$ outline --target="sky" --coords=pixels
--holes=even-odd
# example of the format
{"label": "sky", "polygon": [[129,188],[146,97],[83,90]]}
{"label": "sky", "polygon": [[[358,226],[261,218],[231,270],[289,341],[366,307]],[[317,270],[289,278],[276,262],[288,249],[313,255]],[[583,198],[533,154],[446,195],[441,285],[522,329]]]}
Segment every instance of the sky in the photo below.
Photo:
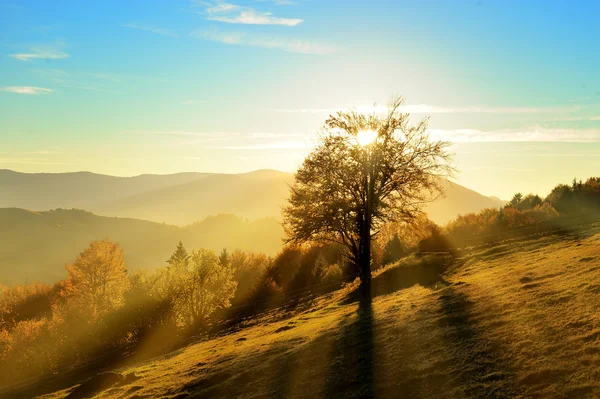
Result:
{"label": "sky", "polygon": [[383,104],[394,94],[405,97],[405,110],[415,122],[428,116],[431,136],[452,141],[457,182],[482,193],[508,199],[516,192],[547,194],[555,184],[600,174],[600,3],[596,1],[485,1],[335,1],[331,0],[167,1],[32,1],[0,0],[0,168],[28,172],[63,172],[83,170],[122,176],[189,171],[235,173],[267,168],[294,172],[313,145],[317,133],[330,113],[351,107],[362,109]]}

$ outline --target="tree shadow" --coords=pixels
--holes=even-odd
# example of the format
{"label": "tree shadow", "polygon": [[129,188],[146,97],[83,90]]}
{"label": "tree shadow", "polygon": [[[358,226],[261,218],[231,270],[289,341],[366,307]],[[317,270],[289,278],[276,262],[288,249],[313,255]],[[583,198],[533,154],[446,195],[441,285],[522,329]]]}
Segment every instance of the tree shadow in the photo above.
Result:
{"label": "tree shadow", "polygon": [[[370,288],[371,298],[389,294],[418,285],[425,287],[443,286],[447,284],[442,276],[445,272],[455,261],[455,255],[452,253],[428,255],[417,255],[414,259],[405,260],[402,264],[384,269],[372,279]],[[365,295],[359,290],[355,290],[348,295],[348,299],[343,303],[361,302]]]}
{"label": "tree shadow", "polygon": [[325,397],[332,398],[373,398],[375,393],[374,358],[374,319],[371,301],[367,299],[359,300],[359,307],[357,311],[357,320],[343,327],[340,335],[336,340],[330,358],[329,370],[326,381]]}
{"label": "tree shadow", "polygon": [[515,388],[514,371],[510,364],[503,357],[502,347],[484,338],[477,328],[471,309],[473,304],[465,294],[458,292],[454,287],[447,287],[439,297],[442,315],[439,322],[444,332],[447,343],[452,346],[453,360],[452,358],[453,369],[458,371],[456,385],[461,391],[458,395],[459,397],[482,398],[510,398],[519,396],[520,392]]}

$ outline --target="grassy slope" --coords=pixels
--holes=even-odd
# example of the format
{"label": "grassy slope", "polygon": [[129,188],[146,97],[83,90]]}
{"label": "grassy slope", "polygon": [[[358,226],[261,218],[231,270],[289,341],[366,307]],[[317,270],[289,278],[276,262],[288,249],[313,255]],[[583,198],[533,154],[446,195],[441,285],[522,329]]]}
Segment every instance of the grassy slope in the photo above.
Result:
{"label": "grassy slope", "polygon": [[[457,255],[442,281],[427,279],[427,284],[400,289],[406,280],[401,266],[387,271],[376,278],[389,292],[375,298],[370,309],[349,300],[344,290],[322,297],[312,306],[289,313],[277,312],[253,321],[253,325],[234,333],[188,346],[166,356],[120,372],[134,372],[140,380],[104,391],[103,398],[187,397],[192,394],[201,397],[314,397],[337,396],[357,397],[372,393],[379,397],[584,397],[600,393],[600,235],[551,237],[476,250]],[[47,397],[61,397],[67,394],[66,390]]]}

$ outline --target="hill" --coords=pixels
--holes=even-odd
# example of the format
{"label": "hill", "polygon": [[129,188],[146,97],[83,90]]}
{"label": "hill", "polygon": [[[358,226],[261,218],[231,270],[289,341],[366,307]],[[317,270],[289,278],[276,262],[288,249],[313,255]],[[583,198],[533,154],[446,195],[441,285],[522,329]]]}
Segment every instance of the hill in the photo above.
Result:
{"label": "hill", "polygon": [[[600,391],[600,320],[598,316],[600,305],[600,227],[596,226],[587,230],[528,239],[460,252],[456,254],[415,256],[383,270],[373,280],[376,297],[371,306],[358,304],[349,288],[288,309],[280,309],[245,322],[241,329],[227,331],[216,337],[189,345],[165,356],[112,370],[127,378],[117,380],[93,391],[107,398],[191,397],[203,398],[256,397],[406,397],[437,398],[540,397],[580,398],[597,396]],[[39,386],[14,397],[47,391],[51,383],[61,384],[66,376],[60,376]],[[43,397],[48,398],[76,397],[78,391],[72,386]],[[82,389],[94,389],[94,383],[84,383]]]}
{"label": "hill", "polygon": [[275,254],[281,247],[282,227],[274,218],[266,218],[249,221],[234,215],[221,215],[210,217],[192,225],[181,227],[133,219],[98,216],[85,211],[60,209],[52,211],[36,212],[13,208],[0,209],[0,282],[4,284],[21,283],[27,281],[53,282],[65,276],[64,265],[72,261],[91,241],[107,238],[121,244],[125,251],[126,266],[131,269],[163,267],[180,239],[188,249],[206,248],[219,251],[223,248],[262,252],[269,254]]}
{"label": "hill", "polygon": [[[262,170],[241,174],[214,174],[184,173],[172,175],[142,175],[134,177],[114,177],[85,172],[58,174],[29,174],[0,170],[0,207],[13,207],[41,211],[59,208],[73,208],[84,209],[100,215],[133,218],[178,225],[185,225],[219,213],[231,213],[252,219],[266,217],[280,218],[281,208],[286,202],[288,195],[288,185],[293,182],[293,174],[270,170]],[[443,224],[464,213],[477,212],[485,208],[502,206],[505,202],[492,197],[487,197],[454,183],[445,182],[446,195],[427,205],[425,210],[436,223]]]}
{"label": "hill", "polygon": [[288,185],[293,182],[293,175],[287,173],[270,170],[262,170],[243,174],[221,174],[211,175],[201,179],[165,188],[149,191],[122,199],[106,205],[97,209],[99,214],[114,216],[124,216],[183,225],[192,221],[199,220],[209,215],[226,212],[250,218],[272,217],[279,218],[281,214],[281,208],[286,202],[289,190]]}
{"label": "hill", "polygon": [[23,173],[0,169],[0,208],[15,207],[42,211],[58,208],[74,208],[92,210],[101,205],[144,192],[198,180],[209,175],[200,173],[183,173],[167,175],[152,175],[148,174],[131,177],[117,177],[86,172],[64,173]]}

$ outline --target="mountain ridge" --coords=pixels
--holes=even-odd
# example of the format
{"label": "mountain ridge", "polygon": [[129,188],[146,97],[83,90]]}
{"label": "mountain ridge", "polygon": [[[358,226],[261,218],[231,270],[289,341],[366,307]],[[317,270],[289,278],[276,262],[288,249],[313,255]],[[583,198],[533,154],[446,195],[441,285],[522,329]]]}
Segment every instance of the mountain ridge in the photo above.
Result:
{"label": "mountain ridge", "polygon": [[[253,219],[264,217],[280,218],[281,208],[285,205],[289,192],[289,185],[293,183],[293,174],[272,169],[263,169],[238,174],[186,172],[165,175],[147,174],[125,177],[97,174],[89,172],[49,173],[23,173],[4,169],[0,171],[0,207],[13,207],[44,211],[59,208],[72,208],[85,209],[99,215],[106,216],[128,217],[183,226],[211,215],[222,213],[233,213]],[[446,195],[425,206],[425,211],[437,224],[444,224],[461,214],[479,211],[486,208],[503,206],[505,202],[494,197],[488,197],[453,182],[444,183]]]}

